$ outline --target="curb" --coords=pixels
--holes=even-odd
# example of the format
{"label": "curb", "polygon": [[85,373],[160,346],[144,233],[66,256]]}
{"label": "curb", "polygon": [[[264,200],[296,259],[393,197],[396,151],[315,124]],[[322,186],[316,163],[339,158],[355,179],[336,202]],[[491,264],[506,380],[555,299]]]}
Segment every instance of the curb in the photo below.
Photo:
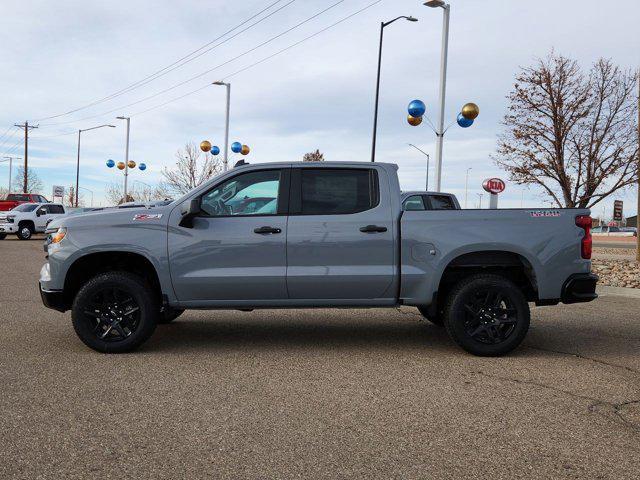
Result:
{"label": "curb", "polygon": [[620,296],[630,298],[640,298],[640,289],[623,287],[602,286],[598,285],[596,289],[596,293],[601,296]]}

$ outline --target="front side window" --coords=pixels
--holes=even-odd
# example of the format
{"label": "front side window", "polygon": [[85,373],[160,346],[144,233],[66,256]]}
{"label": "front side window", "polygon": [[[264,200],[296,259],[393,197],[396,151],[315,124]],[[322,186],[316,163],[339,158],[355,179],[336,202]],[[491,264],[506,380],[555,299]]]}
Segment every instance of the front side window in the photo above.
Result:
{"label": "front side window", "polygon": [[39,205],[35,204],[22,204],[13,208],[12,211],[21,212],[30,212],[34,211],[37,207]]}
{"label": "front side window", "polygon": [[425,210],[423,199],[421,195],[414,195],[409,197],[404,201],[403,206],[404,211],[420,211]]}
{"label": "front side window", "polygon": [[315,168],[313,169],[301,169],[301,213],[314,215],[348,214],[360,212],[373,208],[378,204],[377,173],[371,169],[341,169]]}
{"label": "front side window", "polygon": [[203,196],[201,202],[201,209],[207,216],[235,216],[258,215],[277,215],[278,195],[280,184],[280,170],[263,170],[238,175],[216,187]]}

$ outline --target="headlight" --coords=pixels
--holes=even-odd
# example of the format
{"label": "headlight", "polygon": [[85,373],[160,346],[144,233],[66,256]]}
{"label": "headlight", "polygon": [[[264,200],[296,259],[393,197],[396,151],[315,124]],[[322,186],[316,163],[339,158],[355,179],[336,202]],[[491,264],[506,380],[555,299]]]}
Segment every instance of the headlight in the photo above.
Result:
{"label": "headlight", "polygon": [[66,227],[59,227],[56,232],[51,234],[51,239],[50,243],[53,244],[59,243],[65,238],[67,230]]}

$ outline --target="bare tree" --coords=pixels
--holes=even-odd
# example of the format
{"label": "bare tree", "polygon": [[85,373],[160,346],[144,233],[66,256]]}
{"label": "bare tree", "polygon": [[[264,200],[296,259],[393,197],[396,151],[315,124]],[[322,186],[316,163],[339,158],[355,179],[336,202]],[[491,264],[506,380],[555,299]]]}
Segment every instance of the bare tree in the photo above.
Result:
{"label": "bare tree", "polygon": [[0,199],[5,199],[7,194],[10,193],[8,189],[5,187],[1,187],[0,185]]}
{"label": "bare tree", "polygon": [[127,199],[124,198],[124,189],[122,184],[118,182],[111,182],[107,187],[105,191],[107,199],[111,205],[119,205],[123,203],[135,201],[136,200],[130,191],[127,192]]}
{"label": "bare tree", "polygon": [[124,198],[124,191],[122,183],[110,183],[106,189],[106,197],[110,204],[119,205],[126,202],[130,202],[134,201],[143,203],[150,202],[154,200],[164,200],[172,198],[170,194],[162,183],[155,187],[143,185],[139,188],[132,187],[128,189],[126,201]]}
{"label": "bare tree", "polygon": [[162,172],[165,182],[166,187],[170,190],[179,194],[184,194],[208,180],[218,173],[221,169],[219,161],[212,155],[203,153],[195,143],[190,142],[185,145],[184,150],[177,150],[176,155],[177,160],[175,169],[163,168]]}
{"label": "bare tree", "polygon": [[[43,188],[43,183],[32,168],[28,168],[27,171],[28,174],[27,191],[26,193],[40,193]],[[17,166],[16,172],[14,176],[14,180],[12,186],[15,192],[23,192],[24,166]]]}
{"label": "bare tree", "polygon": [[517,74],[514,89],[508,96],[510,104],[503,121],[506,131],[499,136],[497,152],[493,160],[509,173],[511,179],[519,184],[536,184],[542,187],[558,207],[589,207],[619,190],[636,182],[637,175],[634,158],[638,150],[638,143],[634,132],[636,125],[634,117],[635,107],[634,86],[638,75],[630,71],[624,71],[605,59],[598,60],[586,76],[582,73],[577,62],[552,52],[547,58],[539,60],[535,66],[524,68]]}
{"label": "bare tree", "polygon": [[324,161],[324,155],[317,149],[315,150],[317,151],[304,154],[303,159],[304,163],[305,162]]}

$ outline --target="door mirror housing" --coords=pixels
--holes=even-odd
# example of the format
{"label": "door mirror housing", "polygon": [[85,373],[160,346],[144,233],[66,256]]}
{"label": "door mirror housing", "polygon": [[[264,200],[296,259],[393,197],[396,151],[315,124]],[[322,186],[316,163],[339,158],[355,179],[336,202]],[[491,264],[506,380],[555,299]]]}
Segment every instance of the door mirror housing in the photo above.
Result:
{"label": "door mirror housing", "polygon": [[41,208],[36,211],[36,216],[38,217],[44,214],[45,214],[45,213],[44,209]]}
{"label": "door mirror housing", "polygon": [[185,201],[181,206],[181,211],[182,217],[179,224],[182,227],[189,228],[193,228],[193,218],[200,214],[201,210],[200,203],[201,205],[201,199],[198,197],[193,199]]}

